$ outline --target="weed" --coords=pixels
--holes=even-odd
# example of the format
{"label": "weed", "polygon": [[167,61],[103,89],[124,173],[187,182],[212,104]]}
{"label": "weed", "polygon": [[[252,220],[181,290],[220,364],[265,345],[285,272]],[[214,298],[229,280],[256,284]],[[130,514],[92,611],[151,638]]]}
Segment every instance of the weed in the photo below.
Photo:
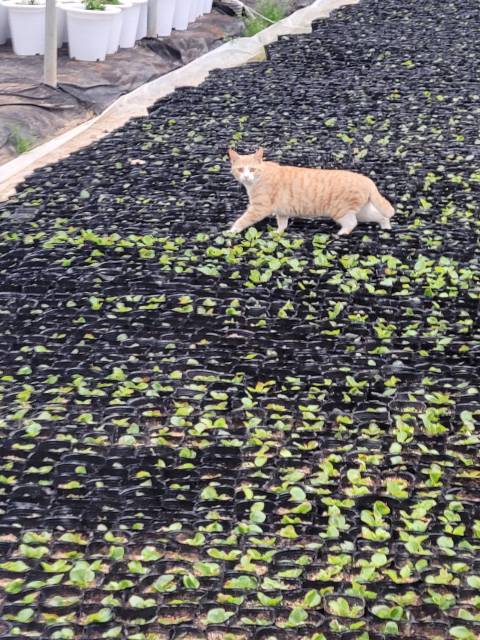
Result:
{"label": "weed", "polygon": [[18,155],[24,153],[33,147],[35,143],[34,139],[29,136],[24,134],[19,127],[14,126],[10,128],[10,133],[8,138],[9,142],[15,150]]}
{"label": "weed", "polygon": [[283,2],[276,0],[260,0],[254,9],[259,15],[250,15],[245,20],[245,36],[252,36],[266,28],[272,24],[284,18],[286,14],[286,6]]}

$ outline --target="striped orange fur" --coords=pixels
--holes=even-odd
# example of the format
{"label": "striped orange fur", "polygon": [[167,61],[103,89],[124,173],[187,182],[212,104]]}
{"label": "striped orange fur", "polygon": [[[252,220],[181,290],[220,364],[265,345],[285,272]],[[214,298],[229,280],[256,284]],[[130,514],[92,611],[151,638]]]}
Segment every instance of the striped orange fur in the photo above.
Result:
{"label": "striped orange fur", "polygon": [[323,217],[332,219],[341,227],[338,235],[347,235],[355,228],[358,222],[375,222],[383,229],[390,229],[390,219],[394,214],[394,208],[379,192],[373,181],[364,175],[349,171],[306,168],[281,165],[263,160],[263,149],[259,148],[253,155],[240,155],[231,148],[229,152],[233,176],[248,189],[249,205],[245,213],[236,220],[230,230],[237,233],[269,216],[276,216],[279,231],[285,231],[290,217],[311,218]]}

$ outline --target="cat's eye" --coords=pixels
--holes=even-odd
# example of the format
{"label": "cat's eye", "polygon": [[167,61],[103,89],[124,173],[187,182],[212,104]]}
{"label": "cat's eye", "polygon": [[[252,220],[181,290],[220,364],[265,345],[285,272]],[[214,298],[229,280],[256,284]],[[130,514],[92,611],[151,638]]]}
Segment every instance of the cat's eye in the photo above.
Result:
{"label": "cat's eye", "polygon": [[256,169],[255,168],[251,168],[250,170],[252,173],[256,171]]}
{"label": "cat's eye", "polygon": [[244,169],[245,168],[240,168],[238,169],[239,173],[243,173]]}

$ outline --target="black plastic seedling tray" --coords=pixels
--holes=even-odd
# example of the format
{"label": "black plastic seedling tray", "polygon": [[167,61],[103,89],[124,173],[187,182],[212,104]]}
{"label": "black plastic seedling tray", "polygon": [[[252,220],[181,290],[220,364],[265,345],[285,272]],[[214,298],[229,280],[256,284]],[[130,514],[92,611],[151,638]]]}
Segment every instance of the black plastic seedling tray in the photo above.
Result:
{"label": "black plastic seedling tray", "polygon": [[[32,174],[0,211],[0,638],[163,640],[281,640],[476,639],[480,637],[479,346],[478,162],[480,11],[477,1],[363,0],[314,23],[312,34],[284,36],[267,48],[267,61],[212,73],[200,87],[183,88],[152,106],[148,117],[135,119],[91,146]],[[289,164],[347,168],[369,174],[397,209],[391,233],[360,225],[350,237],[338,239],[330,221],[293,221],[281,237],[267,221],[233,239],[223,234],[246,204],[246,195],[230,174],[225,150],[232,145],[244,153],[264,145],[267,158]]]}

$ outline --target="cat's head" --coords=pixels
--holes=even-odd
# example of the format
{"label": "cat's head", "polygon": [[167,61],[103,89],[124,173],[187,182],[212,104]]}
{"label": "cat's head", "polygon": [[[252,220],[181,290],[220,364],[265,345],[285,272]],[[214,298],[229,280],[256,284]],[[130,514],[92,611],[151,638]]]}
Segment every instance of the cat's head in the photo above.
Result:
{"label": "cat's head", "polygon": [[263,167],[263,148],[260,147],[254,154],[246,155],[240,155],[234,149],[229,149],[228,152],[231,162],[232,169],[232,173],[239,182],[247,187],[252,185],[257,182],[261,175]]}

